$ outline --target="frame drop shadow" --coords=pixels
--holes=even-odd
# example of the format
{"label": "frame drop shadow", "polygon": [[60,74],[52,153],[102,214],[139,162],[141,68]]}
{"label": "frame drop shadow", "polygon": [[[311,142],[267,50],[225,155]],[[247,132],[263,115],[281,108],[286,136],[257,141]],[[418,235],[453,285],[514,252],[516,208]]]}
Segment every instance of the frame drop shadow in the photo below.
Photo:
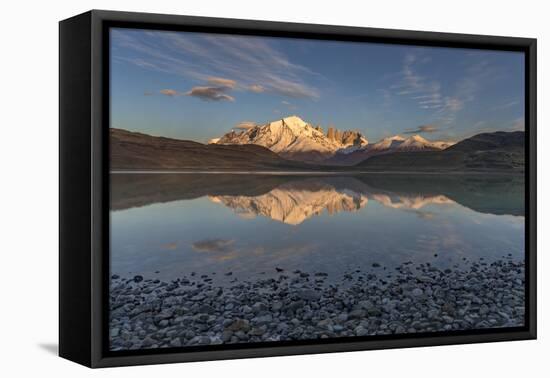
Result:
{"label": "frame drop shadow", "polygon": [[59,348],[57,343],[39,343],[38,346],[41,349],[49,353],[57,356],[58,354]]}

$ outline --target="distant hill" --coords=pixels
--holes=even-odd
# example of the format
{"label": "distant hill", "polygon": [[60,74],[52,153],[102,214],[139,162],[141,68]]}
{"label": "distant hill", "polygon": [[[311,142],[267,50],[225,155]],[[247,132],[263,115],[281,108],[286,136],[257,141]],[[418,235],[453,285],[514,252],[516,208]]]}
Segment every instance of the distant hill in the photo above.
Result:
{"label": "distant hill", "polygon": [[524,152],[525,134],[522,130],[515,132],[500,132],[477,134],[441,151],[400,152],[400,153],[380,155],[371,157],[354,166],[362,170],[381,171],[405,171],[409,172],[420,171],[499,171],[522,172],[524,168],[525,150]]}
{"label": "distant hill", "polygon": [[152,136],[120,129],[110,128],[111,170],[202,170],[287,170],[314,169],[305,163],[286,160],[275,153],[264,147],[252,144],[242,145],[233,145],[203,144],[191,141],[181,140]]}
{"label": "distant hill", "polygon": [[484,151],[506,149],[513,149],[518,148],[523,149],[525,144],[525,131],[506,132],[498,131],[500,132],[486,133],[482,133],[466,139],[448,148],[447,151],[459,151],[463,152]]}

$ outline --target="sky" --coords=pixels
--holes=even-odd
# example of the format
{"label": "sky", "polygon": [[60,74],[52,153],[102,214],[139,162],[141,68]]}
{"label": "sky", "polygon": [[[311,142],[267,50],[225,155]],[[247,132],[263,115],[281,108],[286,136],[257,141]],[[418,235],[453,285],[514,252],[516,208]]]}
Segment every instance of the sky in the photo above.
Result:
{"label": "sky", "polygon": [[457,141],[481,132],[524,130],[524,53],[498,51],[315,40],[115,28],[110,31],[111,45],[111,126],[154,135],[204,142],[220,136],[234,128],[243,128],[253,124],[263,124],[295,114],[312,125],[359,131],[372,143],[388,136],[418,134],[430,140],[448,140]]}

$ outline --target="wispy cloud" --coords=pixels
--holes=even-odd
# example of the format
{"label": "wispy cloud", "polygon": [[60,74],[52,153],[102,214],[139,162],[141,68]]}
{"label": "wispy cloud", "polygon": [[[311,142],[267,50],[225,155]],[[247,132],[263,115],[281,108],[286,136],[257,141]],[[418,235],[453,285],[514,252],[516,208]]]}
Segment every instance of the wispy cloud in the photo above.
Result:
{"label": "wispy cloud", "polygon": [[314,99],[319,97],[319,92],[315,87],[306,83],[305,78],[319,75],[306,67],[292,62],[285,54],[271,46],[269,41],[260,37],[196,34],[177,32],[167,32],[124,30],[117,30],[112,33],[113,46],[120,47],[115,50],[115,59],[127,62],[143,68],[182,76],[200,83],[208,82],[213,87],[225,87],[230,83],[223,78],[231,78],[232,89],[260,93],[272,93],[293,98],[307,98]]}
{"label": "wispy cloud", "polygon": [[248,90],[252,92],[259,93],[265,92],[265,88],[262,86],[257,84],[253,84],[248,86]]}
{"label": "wispy cloud", "polygon": [[406,130],[402,133],[407,134],[412,134],[427,133],[431,133],[439,131],[438,127],[434,125],[421,125],[416,128],[407,130]]}
{"label": "wispy cloud", "polygon": [[292,103],[288,101],[284,100],[280,102],[282,103],[281,104],[287,107],[288,109],[293,110],[297,109],[297,107]]}
{"label": "wispy cloud", "polygon": [[478,97],[483,85],[491,78],[494,73],[492,69],[492,65],[486,60],[480,60],[476,57],[475,62],[465,62],[464,72],[455,83],[453,88],[449,89],[452,95],[445,98],[445,105],[438,113],[442,122],[448,124],[455,121],[457,113],[464,109],[468,103],[474,102]]}
{"label": "wispy cloud", "polygon": [[431,80],[426,77],[419,74],[417,70],[418,65],[422,65],[426,62],[426,58],[421,58],[416,54],[409,53],[405,56],[402,69],[400,73],[400,81],[392,86],[393,93],[399,96],[404,96],[415,102],[421,109],[441,109],[444,105],[444,100],[441,91],[441,86],[439,82],[435,80]]}
{"label": "wispy cloud", "polygon": [[192,88],[192,89],[185,93],[185,95],[195,97],[205,101],[228,101],[232,102],[235,101],[235,98],[225,93],[227,89],[223,87],[196,86]]}
{"label": "wispy cloud", "polygon": [[502,110],[514,107],[520,104],[520,102],[516,100],[517,101],[511,101],[500,104],[495,106],[491,108],[491,110],[496,111]]}
{"label": "wispy cloud", "polygon": [[401,96],[415,103],[420,109],[431,113],[431,118],[439,124],[448,125],[454,122],[458,113],[464,109],[468,103],[475,101],[483,81],[491,76],[491,65],[485,60],[477,60],[473,62],[466,62],[463,73],[454,82],[446,82],[444,87],[436,76],[419,73],[426,70],[424,64],[431,61],[430,57],[426,55],[426,51],[417,51],[407,54],[404,59],[398,82],[392,85],[385,97],[396,96]]}

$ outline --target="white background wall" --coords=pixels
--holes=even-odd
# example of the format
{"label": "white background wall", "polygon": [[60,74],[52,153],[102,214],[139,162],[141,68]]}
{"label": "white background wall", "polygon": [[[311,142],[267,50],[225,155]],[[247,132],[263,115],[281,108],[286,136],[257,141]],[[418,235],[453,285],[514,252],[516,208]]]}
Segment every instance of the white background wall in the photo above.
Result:
{"label": "white background wall", "polygon": [[[2,168],[1,202],[0,295],[0,375],[5,377],[54,375],[58,376],[151,377],[169,376],[194,377],[352,377],[357,376],[436,377],[495,377],[546,376],[550,373],[550,351],[547,298],[550,270],[546,256],[549,247],[548,228],[549,201],[545,198],[550,188],[545,169],[550,160],[550,152],[543,141],[550,141],[547,115],[550,59],[550,27],[544,1],[417,0],[379,1],[342,0],[309,2],[296,0],[254,1],[236,0],[164,1],[81,0],[77,1],[7,1],[3,3],[0,39],[1,58],[0,161]],[[530,341],[362,352],[109,369],[91,371],[55,356],[57,342],[58,152],[58,21],[93,8],[195,15],[436,31],[533,37],[538,38],[538,87],[539,161],[539,341]]]}

